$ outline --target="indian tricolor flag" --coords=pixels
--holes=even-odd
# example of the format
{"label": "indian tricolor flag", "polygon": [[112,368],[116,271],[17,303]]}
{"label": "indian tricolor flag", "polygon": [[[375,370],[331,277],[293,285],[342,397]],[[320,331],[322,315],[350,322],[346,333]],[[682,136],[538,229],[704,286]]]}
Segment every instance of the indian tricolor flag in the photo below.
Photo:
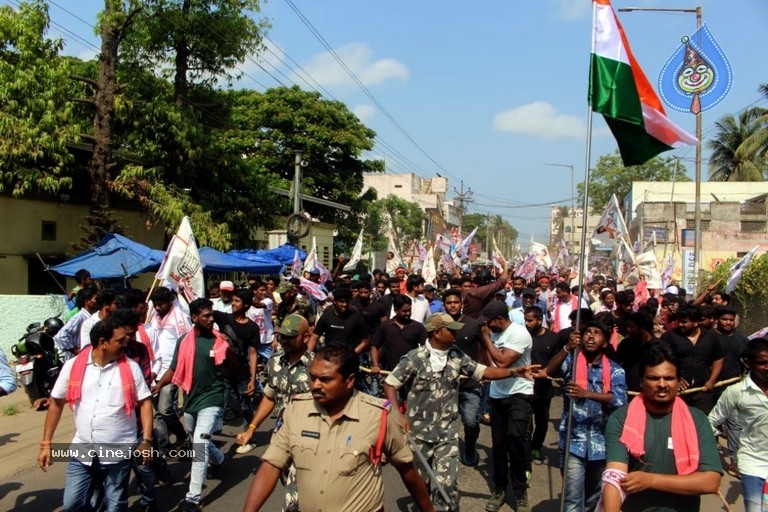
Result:
{"label": "indian tricolor flag", "polygon": [[625,166],[641,164],[662,152],[688,145],[697,145],[697,139],[673,123],[666,115],[662,104],[632,53],[626,36],[609,0],[593,0],[593,27],[590,72],[589,101],[593,111],[602,114],[615,137]]}

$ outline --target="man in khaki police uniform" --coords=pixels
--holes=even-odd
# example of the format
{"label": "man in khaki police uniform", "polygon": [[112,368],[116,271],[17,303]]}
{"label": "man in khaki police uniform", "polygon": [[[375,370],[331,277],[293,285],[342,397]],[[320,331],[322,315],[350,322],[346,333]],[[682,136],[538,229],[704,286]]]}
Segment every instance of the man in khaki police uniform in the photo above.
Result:
{"label": "man in khaki police uniform", "polygon": [[[355,390],[355,381],[359,368],[358,355],[349,347],[331,344],[319,350],[310,368],[311,394],[297,395],[284,411],[282,425],[273,436],[269,447],[262,458],[263,462],[255,476],[247,496],[244,511],[258,511],[272,492],[282,471],[292,462],[296,465],[300,509],[322,512],[374,512],[383,510],[383,479],[379,460],[382,453],[396,468],[419,509],[426,512],[434,511],[425,485],[413,463],[413,457],[398,415],[393,407],[381,400]],[[385,410],[388,415],[383,440],[379,443],[381,418]]]}

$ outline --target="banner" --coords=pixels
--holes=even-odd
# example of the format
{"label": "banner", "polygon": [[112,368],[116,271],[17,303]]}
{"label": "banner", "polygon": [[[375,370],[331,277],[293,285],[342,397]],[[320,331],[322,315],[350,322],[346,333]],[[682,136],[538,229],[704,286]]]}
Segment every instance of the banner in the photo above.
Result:
{"label": "banner", "polygon": [[565,240],[561,240],[560,247],[557,259],[555,264],[560,263],[564,269],[569,266],[571,262],[570,259],[570,255]]}
{"label": "banner", "polygon": [[456,244],[453,255],[454,259],[465,260],[468,256],[468,252],[471,241],[477,232],[478,228],[479,227],[475,227],[469,235]]}
{"label": "banner", "polygon": [[612,195],[611,199],[605,209],[592,235],[592,240],[594,244],[607,246],[613,248],[619,246],[619,239],[628,238],[628,231],[619,207],[618,201],[615,195]]}
{"label": "banner", "polygon": [[393,230],[391,224],[389,224],[387,232],[388,245],[387,252],[388,252],[385,270],[389,275],[394,275],[396,269],[401,265],[403,261],[395,242]]}
{"label": "banner", "polygon": [[303,269],[304,272],[308,272],[315,268],[317,259],[317,252],[316,239],[317,238],[313,237],[313,245],[311,250],[308,254],[304,262]]}
{"label": "banner", "polygon": [[529,254],[535,256],[535,260],[537,265],[541,265],[547,268],[552,268],[552,261],[547,246],[543,244],[535,242],[532,240],[529,245]]}
{"label": "banner", "polygon": [[291,268],[291,273],[292,277],[302,277],[302,264],[301,260],[299,256],[299,251],[295,249],[294,253],[294,257]]}
{"label": "banner", "polygon": [[184,297],[187,303],[205,296],[205,289],[203,271],[198,249],[189,219],[186,215],[182,220],[176,234],[172,238],[167,249],[162,263],[155,277],[160,280],[171,285],[174,290]]}
{"label": "banner", "polygon": [[432,247],[430,247],[427,252],[425,258],[422,270],[422,276],[425,280],[425,283],[434,285],[436,280],[437,274]]}
{"label": "banner", "polygon": [[666,290],[670,283],[676,266],[676,259],[674,253],[670,253],[666,258],[664,268],[661,275],[661,279],[662,289]]}
{"label": "banner", "polygon": [[344,265],[343,270],[348,271],[354,270],[357,266],[360,261],[362,255],[363,239],[363,230],[361,229],[353,250],[352,254],[349,261]]}
{"label": "banner", "polygon": [[621,283],[625,281],[636,267],[637,263],[633,249],[629,245],[622,237],[619,242],[619,246],[617,250],[617,269],[616,267],[617,282]]}
{"label": "banner", "polygon": [[746,254],[746,255],[733,265],[731,267],[729,271],[729,276],[726,287],[726,293],[731,293],[741,278],[744,272],[750,263],[759,247],[760,246],[756,246]]}
{"label": "banner", "polygon": [[533,278],[535,276],[537,267],[536,254],[530,254],[515,273],[515,277],[521,277],[526,280]]}
{"label": "banner", "polygon": [[662,289],[662,282],[658,267],[658,264],[655,252],[651,251],[646,251],[637,256],[637,264],[639,272],[644,277],[648,289]]}

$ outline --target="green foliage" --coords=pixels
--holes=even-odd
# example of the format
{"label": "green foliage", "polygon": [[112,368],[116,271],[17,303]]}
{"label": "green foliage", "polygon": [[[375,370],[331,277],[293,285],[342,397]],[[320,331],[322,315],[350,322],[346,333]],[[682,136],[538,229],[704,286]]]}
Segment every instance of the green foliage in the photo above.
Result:
{"label": "green foliage", "polygon": [[739,151],[747,140],[756,135],[758,131],[766,129],[765,124],[756,121],[761,113],[757,110],[753,109],[740,112],[738,118],[730,114],[725,115],[715,123],[717,133],[706,143],[711,152],[709,160],[709,181],[763,181],[768,167],[766,160],[755,152],[745,153]]}
{"label": "green foliage", "polygon": [[[757,160],[762,163],[762,168],[765,172],[766,160],[768,157],[768,108],[758,106],[753,107],[748,110],[751,119],[751,123],[754,128],[747,138],[745,138],[736,150],[736,157],[745,161]],[[764,99],[768,98],[768,83],[764,83],[759,86],[758,90]]]}
{"label": "green foliage", "polygon": [[[743,333],[748,335],[768,325],[768,289],[765,284],[768,273],[768,252],[754,257],[731,294],[731,305],[736,308],[742,318],[738,329]],[[698,280],[701,284],[698,293],[702,292],[709,283],[715,282],[719,283],[718,290],[724,290],[729,274],[730,267],[737,262],[739,258],[734,258],[718,266],[714,272],[703,272],[703,279]]]}
{"label": "green foliage", "polygon": [[[351,206],[353,212],[349,213],[305,201],[303,207],[310,215],[323,221],[336,224],[342,244],[353,244],[365,221],[366,212],[375,195],[361,194],[363,186],[363,172],[381,170],[379,162],[361,160],[361,152],[373,149],[375,133],[364,125],[343,103],[322,98],[320,94],[302,90],[298,87],[284,88],[272,88],[262,93],[251,91],[229,91],[223,99],[231,108],[231,124],[219,135],[223,146],[232,154],[238,155],[252,170],[280,188],[289,189],[293,178],[295,151],[301,151],[306,166],[302,168],[302,193]],[[281,211],[272,210],[275,214],[288,212],[287,208]]]}
{"label": "green foliage", "polygon": [[0,6],[0,154],[3,158],[0,173],[0,193],[8,187],[14,196],[20,197],[33,190],[54,193],[71,186],[72,182],[66,167],[73,159],[66,145],[70,141],[77,141],[80,129],[73,121],[73,104],[67,97],[70,70],[68,62],[57,56],[63,45],[60,39],[52,40],[45,37],[49,24],[47,7],[42,1],[20,3],[17,11],[8,6]]}
{"label": "green foliage", "polygon": [[488,235],[492,236],[496,239],[499,249],[502,253],[506,253],[514,244],[518,236],[518,230],[499,215],[491,216],[479,213],[473,213],[469,214],[465,214],[462,219],[462,230],[466,235],[478,226],[478,231],[476,237],[477,240],[482,240],[485,245],[488,241]]}
{"label": "green foliage", "polygon": [[204,2],[185,0],[136,0],[143,8],[126,40],[125,59],[141,68],[154,70],[165,79],[177,78],[178,66],[177,57],[181,56],[188,71],[183,78],[198,86],[216,86],[222,78],[227,82],[241,74],[235,68],[249,56],[258,53],[261,48],[263,34],[270,27],[267,20],[257,20],[251,15],[260,12],[260,2],[256,0],[211,0]]}
{"label": "green foliage", "polygon": [[21,413],[21,410],[17,404],[10,404],[3,408],[2,412],[0,415],[5,416],[14,416]]}
{"label": "green foliage", "polygon": [[[417,203],[407,201],[393,194],[391,194],[385,198],[379,200],[372,204],[373,211],[383,219],[391,220],[394,236],[394,241],[400,254],[409,248],[411,241],[420,239],[423,233],[424,213]],[[373,247],[374,250],[380,250],[387,247],[387,228],[388,222],[382,222],[381,228],[378,233],[377,240]]]}
{"label": "green foliage", "polygon": [[[665,158],[655,157],[641,165],[625,167],[617,150],[615,153],[601,156],[595,166],[591,171],[591,180],[589,186],[589,202],[592,212],[601,212],[614,194],[621,200],[630,190],[633,181],[671,181],[674,175],[677,182],[690,181],[683,163],[678,164],[677,172],[675,172],[676,159],[672,157]],[[577,183],[578,203],[583,205],[584,191],[584,183]]]}

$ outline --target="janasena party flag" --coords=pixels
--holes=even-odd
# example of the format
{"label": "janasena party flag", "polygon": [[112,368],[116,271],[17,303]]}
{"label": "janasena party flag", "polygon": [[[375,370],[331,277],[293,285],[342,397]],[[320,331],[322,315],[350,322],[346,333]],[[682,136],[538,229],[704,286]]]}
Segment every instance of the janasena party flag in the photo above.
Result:
{"label": "janasena party flag", "polygon": [[593,0],[593,20],[592,51],[590,65],[589,102],[593,111],[602,114],[617,142],[624,166],[639,165],[662,152],[689,145],[697,145],[697,139],[673,123],[667,116],[659,98],[632,53],[626,36],[609,0]]}

